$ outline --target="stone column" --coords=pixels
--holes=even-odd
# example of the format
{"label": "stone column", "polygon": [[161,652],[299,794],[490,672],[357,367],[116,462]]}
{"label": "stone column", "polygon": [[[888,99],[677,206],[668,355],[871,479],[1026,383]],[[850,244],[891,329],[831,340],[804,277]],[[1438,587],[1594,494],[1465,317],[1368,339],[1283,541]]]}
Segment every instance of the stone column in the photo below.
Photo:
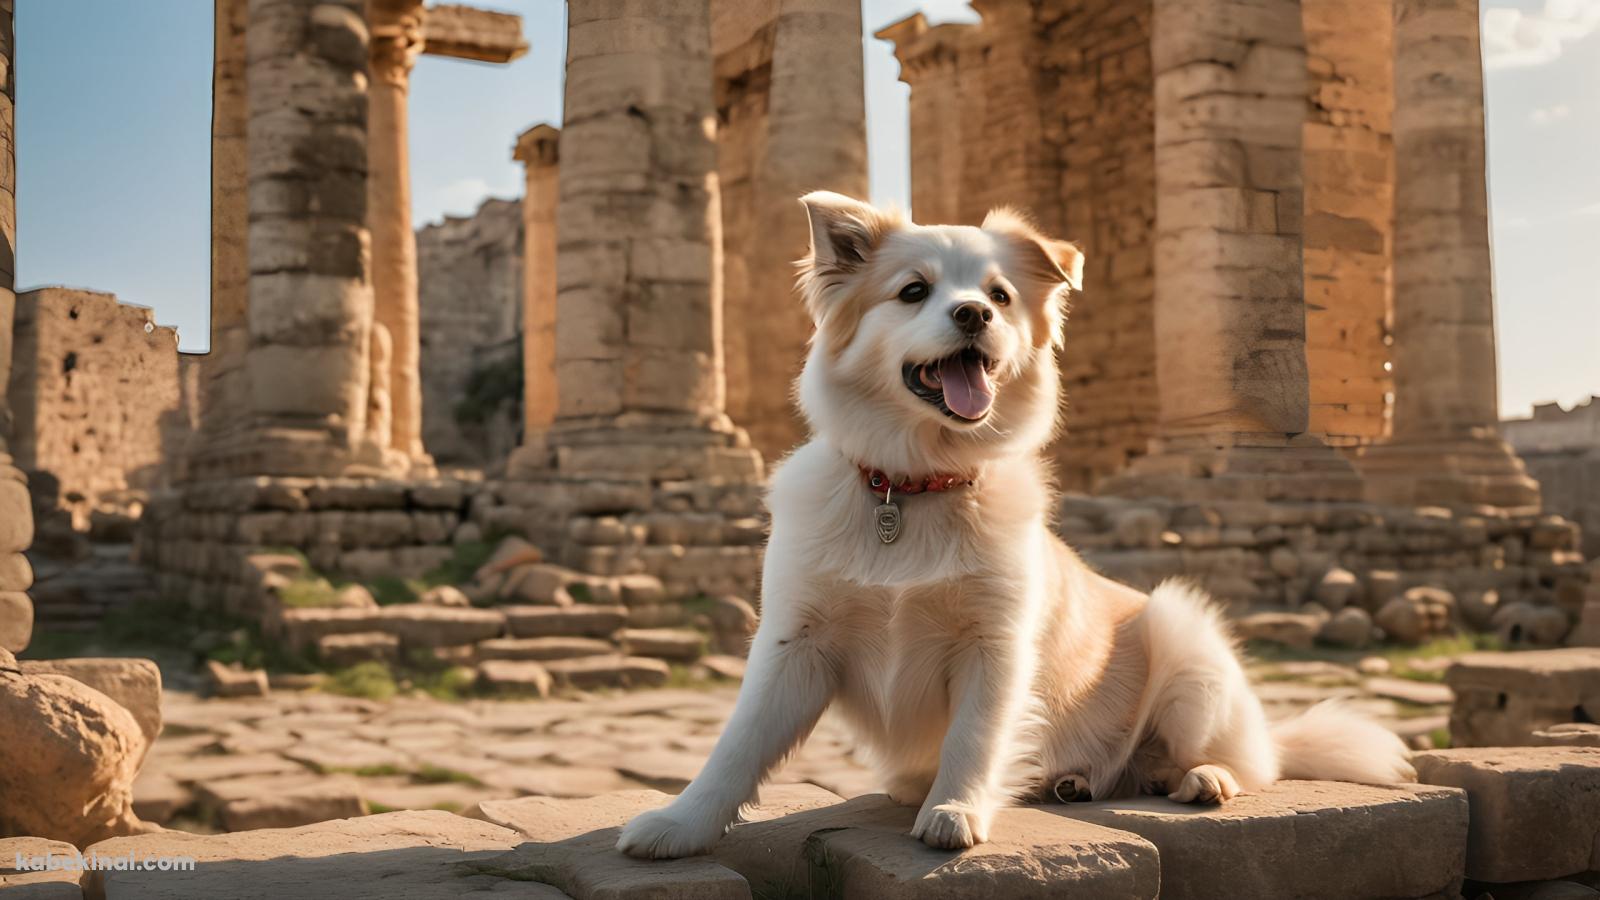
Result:
{"label": "stone column", "polygon": [[964,136],[960,44],[979,26],[946,24],[930,27],[920,12],[878,30],[873,37],[893,43],[900,70],[899,79],[911,88],[909,104],[911,200],[913,217],[922,224],[960,224],[963,142],[960,138],[936,139],[936,135]]}
{"label": "stone column", "polygon": [[1348,463],[1310,434],[1305,311],[1302,277],[1302,130],[1306,115],[1306,63],[1299,0],[1155,0],[1151,57],[1155,74],[1155,160],[1157,200],[1154,310],[1159,419],[1150,454],[1098,486],[1102,492],[1201,499],[1357,499],[1361,487]]}
{"label": "stone column", "polygon": [[249,14],[248,0],[215,0],[214,9],[213,104],[211,154],[211,335],[209,351],[201,363],[200,431],[195,439],[187,476],[201,478],[230,473],[231,443],[236,443],[250,405],[245,359],[248,343],[247,319],[249,270],[246,241],[248,217],[246,35]]}
{"label": "stone column", "polygon": [[557,421],[549,437],[558,470],[661,477],[742,476],[759,470],[759,458],[747,450],[727,454],[743,437],[725,416],[722,339],[721,243],[707,0],[571,0],[568,9],[569,34],[560,174],[556,373],[560,387]]}
{"label": "stone column", "polygon": [[523,239],[523,302],[524,442],[537,455],[542,453],[545,432],[555,421],[558,405],[556,369],[557,274],[557,206],[559,202],[559,128],[540,123],[519,135],[512,157],[525,165],[525,193],[522,203]]}
{"label": "stone column", "polygon": [[1394,116],[1395,192],[1393,350],[1395,400],[1392,437],[1361,458],[1370,498],[1382,502],[1441,505],[1465,508],[1536,509],[1540,501],[1538,487],[1499,434],[1496,350],[1488,221],[1482,68],[1479,41],[1479,16],[1477,0],[1396,0],[1394,27]]}
{"label": "stone column", "polygon": [[249,348],[248,363],[252,433],[244,470],[260,475],[322,475],[354,472],[352,464],[379,462],[364,450],[372,296],[368,274],[366,105],[367,33],[360,0],[249,0],[248,59]]}
{"label": "stone column", "polygon": [[[33,605],[25,592],[32,584],[32,570],[22,552],[31,544],[33,533],[32,509],[26,480],[6,452],[11,420],[5,391],[0,389],[0,648],[18,653],[30,643],[33,624]],[[15,199],[14,60],[13,0],[0,0],[0,388],[5,384],[11,366],[13,317],[15,306],[15,254],[16,222]]]}
{"label": "stone column", "polygon": [[418,283],[415,235],[412,227],[408,140],[408,95],[410,71],[422,47],[422,0],[365,0],[370,37],[370,84],[368,92],[368,176],[367,223],[372,238],[371,271],[375,321],[387,327],[394,347],[389,370],[391,417],[391,448],[425,467],[430,466],[422,441]]}

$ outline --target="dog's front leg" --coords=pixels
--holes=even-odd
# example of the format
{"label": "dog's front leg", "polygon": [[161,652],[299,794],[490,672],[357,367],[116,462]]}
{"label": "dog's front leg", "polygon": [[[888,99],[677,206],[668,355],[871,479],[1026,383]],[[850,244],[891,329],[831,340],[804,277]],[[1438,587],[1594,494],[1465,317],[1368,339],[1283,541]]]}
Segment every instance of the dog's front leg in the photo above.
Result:
{"label": "dog's front leg", "polygon": [[675,858],[704,852],[719,838],[773,767],[809,733],[834,694],[838,678],[837,657],[813,606],[800,602],[807,590],[796,573],[774,574],[770,565],[764,579],[766,594],[763,617],[750,651],[746,674],[732,715],[700,774],[668,807],[639,815],[622,830],[617,849],[630,855],[645,858]]}
{"label": "dog's front leg", "polygon": [[910,833],[932,847],[954,849],[969,847],[986,840],[995,813],[1007,798],[1006,773],[1014,758],[1017,732],[1030,695],[1036,663],[1030,631],[1014,620],[997,625],[997,633],[976,635],[957,650],[950,678],[952,718],[942,745],[939,771]]}

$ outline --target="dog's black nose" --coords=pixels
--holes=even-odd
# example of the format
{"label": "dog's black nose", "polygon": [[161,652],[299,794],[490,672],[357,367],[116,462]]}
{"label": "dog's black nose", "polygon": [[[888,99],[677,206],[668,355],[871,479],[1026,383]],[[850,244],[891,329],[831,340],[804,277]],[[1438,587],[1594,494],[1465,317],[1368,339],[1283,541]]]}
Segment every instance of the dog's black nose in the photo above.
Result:
{"label": "dog's black nose", "polygon": [[951,315],[958,329],[968,336],[974,336],[983,330],[992,319],[994,314],[992,307],[986,304],[977,302],[966,302],[961,304],[952,311]]}

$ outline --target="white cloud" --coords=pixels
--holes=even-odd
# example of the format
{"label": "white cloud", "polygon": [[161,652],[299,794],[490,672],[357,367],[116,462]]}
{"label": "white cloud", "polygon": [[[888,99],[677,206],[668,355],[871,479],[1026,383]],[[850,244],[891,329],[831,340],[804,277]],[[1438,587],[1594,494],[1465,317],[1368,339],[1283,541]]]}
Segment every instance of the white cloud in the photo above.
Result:
{"label": "white cloud", "polygon": [[1600,0],[1546,0],[1542,12],[1530,13],[1507,7],[1490,7],[1484,11],[1481,33],[1486,69],[1501,69],[1544,65],[1558,58],[1565,45],[1582,39],[1600,28]]}
{"label": "white cloud", "polygon": [[1536,125],[1546,125],[1570,117],[1571,109],[1566,103],[1559,103],[1550,106],[1535,108],[1529,114],[1530,121]]}
{"label": "white cloud", "polygon": [[434,207],[443,214],[462,215],[472,215],[491,192],[491,187],[485,179],[477,177],[468,177],[451,182],[433,190]]}

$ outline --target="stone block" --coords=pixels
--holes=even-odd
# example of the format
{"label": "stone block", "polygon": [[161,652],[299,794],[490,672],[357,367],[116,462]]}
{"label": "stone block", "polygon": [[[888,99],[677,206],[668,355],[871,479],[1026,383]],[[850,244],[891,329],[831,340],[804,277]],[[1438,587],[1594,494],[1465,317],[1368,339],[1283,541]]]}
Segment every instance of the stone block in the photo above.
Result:
{"label": "stone block", "polygon": [[1477,881],[1506,882],[1552,878],[1600,869],[1600,748],[1527,747],[1450,749],[1418,754],[1412,759],[1422,783],[1465,789],[1470,807],[1470,827],[1467,841],[1466,874]]}
{"label": "stone block", "polygon": [[236,665],[226,665],[215,660],[208,660],[206,665],[208,685],[212,696],[221,698],[242,697],[262,697],[270,693],[266,671],[245,669]]}
{"label": "stone block", "polygon": [[[78,848],[64,842],[35,837],[0,838],[0,895],[7,900],[81,900],[82,892],[78,882],[82,874],[77,870]],[[18,868],[19,862],[27,868]]]}
{"label": "stone block", "polygon": [[565,895],[549,886],[463,870],[462,865],[495,858],[522,841],[514,832],[497,825],[435,810],[398,812],[325,822],[307,826],[204,836],[174,831],[104,841],[91,848],[102,856],[135,854],[140,857],[177,856],[193,858],[198,863],[192,871],[102,871],[84,878],[86,896],[106,900],[178,900],[196,897],[228,897],[237,900],[274,900],[332,889],[344,900],[375,900],[402,897],[412,900],[442,900],[480,893],[533,900],[561,900]]}
{"label": "stone block", "polygon": [[689,663],[705,653],[705,636],[691,629],[653,628],[628,628],[620,632],[620,638],[625,652],[631,655],[648,657]]}
{"label": "stone block", "polygon": [[1454,747],[1527,745],[1532,732],[1568,722],[1600,721],[1600,648],[1570,648],[1510,653],[1476,653],[1461,657],[1446,672],[1445,681],[1456,694],[1449,724]]}
{"label": "stone block", "polygon": [[546,637],[542,638],[497,638],[478,643],[478,657],[482,660],[500,660],[549,661],[591,656],[615,654],[616,647],[608,641],[593,638],[575,637]]}
{"label": "stone block", "polygon": [[1114,898],[1156,898],[1163,882],[1155,846],[1133,834],[1061,816],[1053,808],[1011,807],[998,813],[987,842],[960,853],[933,849],[908,835],[918,809],[895,804],[883,795],[865,795],[838,805],[819,806],[825,797],[790,788],[778,794],[780,817],[758,811],[756,820],[736,827],[712,851],[716,860],[746,876],[756,896],[826,896],[886,900],[975,897],[1036,898],[1083,896]]}
{"label": "stone block", "polygon": [[512,878],[543,881],[580,900],[601,897],[616,900],[749,900],[751,888],[743,876],[704,856],[678,860],[638,860],[623,855],[614,848],[622,826],[638,814],[665,805],[671,798],[654,790],[616,792],[586,799],[535,797],[481,803],[470,814],[515,831],[528,841],[511,852],[477,865]]}
{"label": "stone block", "polygon": [[361,632],[357,633],[325,635],[316,641],[317,658],[330,667],[346,667],[369,661],[389,663],[397,661],[399,657],[400,641],[395,635],[383,632]]}
{"label": "stone block", "polygon": [[1260,640],[1292,647],[1309,648],[1323,625],[1326,617],[1299,613],[1275,612],[1259,612],[1241,616],[1233,621],[1232,627],[1236,635],[1242,640]]}
{"label": "stone block", "polygon": [[477,683],[481,690],[491,693],[529,694],[543,698],[548,696],[552,685],[552,676],[541,663],[531,661],[489,660],[478,665],[477,672]]}
{"label": "stone block", "polygon": [[25,660],[18,664],[24,674],[57,674],[73,678],[104,694],[130,712],[138,724],[148,746],[154,744],[162,729],[161,704],[162,681],[159,668],[151,660],[124,658],[74,658],[55,660]]}
{"label": "stone block", "polygon": [[302,652],[315,647],[322,638],[329,635],[362,633],[381,630],[380,619],[377,610],[317,608],[284,609],[277,618],[275,628],[269,627],[292,652]]}
{"label": "stone block", "polygon": [[506,628],[506,617],[496,610],[486,609],[469,609],[429,606],[418,604],[402,604],[383,608],[378,615],[379,628],[397,636],[404,647],[433,647],[462,645],[500,636]]}
{"label": "stone block", "polygon": [[26,593],[12,591],[0,591],[0,648],[15,653],[24,651],[31,641],[34,619],[34,612],[32,602]]}
{"label": "stone block", "polygon": [[1159,797],[1050,807],[1053,813],[1142,836],[1159,850],[1162,899],[1255,897],[1346,898],[1354,897],[1425,898],[1457,896],[1462,881],[1468,821],[1466,796],[1458,790],[1412,785],[1369,786],[1328,782],[1285,781],[1215,806],[1180,805]]}
{"label": "stone block", "polygon": [[578,605],[568,608],[537,606],[507,606],[498,608],[505,616],[510,633],[517,637],[553,637],[557,636],[608,637],[622,628],[627,621],[628,612],[626,607]]}
{"label": "stone block", "polygon": [[620,655],[594,656],[553,661],[542,664],[559,686],[581,689],[589,689],[605,687],[658,687],[670,679],[671,669],[666,662],[657,659]]}

